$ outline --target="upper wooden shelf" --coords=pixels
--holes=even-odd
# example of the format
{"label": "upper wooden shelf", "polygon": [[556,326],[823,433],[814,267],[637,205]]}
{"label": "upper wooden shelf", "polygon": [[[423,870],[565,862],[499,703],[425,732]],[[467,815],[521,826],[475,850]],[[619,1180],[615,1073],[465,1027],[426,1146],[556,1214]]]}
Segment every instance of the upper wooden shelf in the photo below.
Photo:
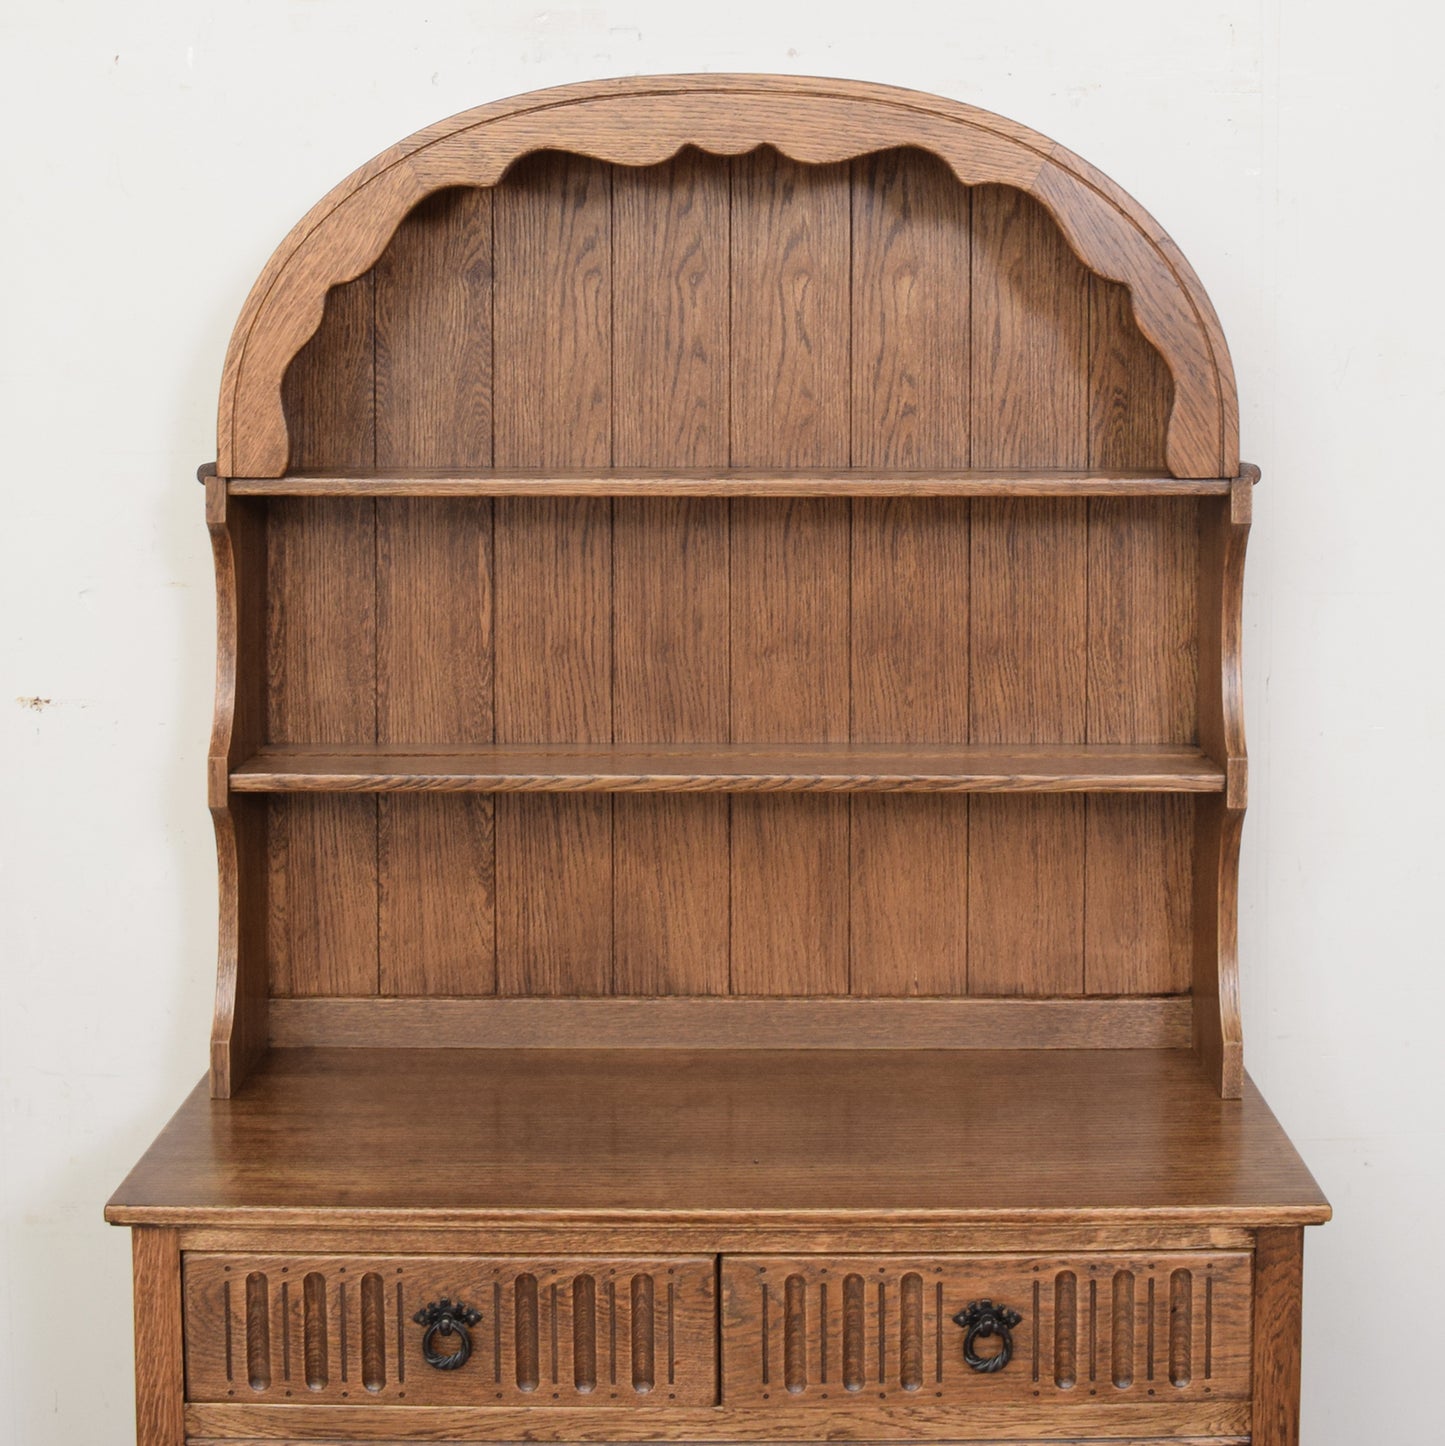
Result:
{"label": "upper wooden shelf", "polygon": [[426,749],[397,744],[272,746],[256,753],[231,774],[231,788],[241,792],[944,792],[1222,792],[1225,772],[1198,749],[1160,746],[1103,745],[1062,747],[1005,745],[703,744],[498,745],[460,750]]}
{"label": "upper wooden shelf", "polygon": [[227,484],[230,495],[340,497],[426,496],[449,497],[488,496],[934,496],[974,497],[1200,496],[1228,494],[1232,485],[1229,478],[1179,478],[1134,472],[883,470],[845,469],[769,470],[720,469],[547,471],[417,470],[402,473],[356,472],[341,474],[296,473],[274,478],[231,478]]}

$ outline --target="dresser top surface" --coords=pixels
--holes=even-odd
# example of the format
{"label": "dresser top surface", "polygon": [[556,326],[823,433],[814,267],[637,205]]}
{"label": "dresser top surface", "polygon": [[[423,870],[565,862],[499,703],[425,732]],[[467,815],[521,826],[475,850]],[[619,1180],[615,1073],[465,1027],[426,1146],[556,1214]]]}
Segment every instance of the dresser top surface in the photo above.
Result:
{"label": "dresser top surface", "polygon": [[987,1222],[1181,1220],[1255,1225],[1317,1223],[1330,1215],[1323,1195],[1251,1081],[1242,1100],[1220,1100],[1191,1053],[1165,1050],[949,1051],[389,1050],[275,1049],[235,1098],[214,1101],[199,1084],[111,1200],[107,1218],[122,1224],[416,1225],[633,1220],[802,1223],[814,1219]]}

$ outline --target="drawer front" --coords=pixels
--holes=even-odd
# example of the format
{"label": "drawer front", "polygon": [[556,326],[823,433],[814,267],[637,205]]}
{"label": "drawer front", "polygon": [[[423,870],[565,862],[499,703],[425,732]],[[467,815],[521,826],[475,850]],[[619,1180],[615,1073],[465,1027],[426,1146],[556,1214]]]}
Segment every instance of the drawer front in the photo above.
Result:
{"label": "drawer front", "polygon": [[712,1405],[716,1398],[715,1262],[712,1257],[524,1259],[482,1256],[266,1256],[187,1253],[183,1266],[187,1399],[194,1402],[386,1403],[393,1405]]}
{"label": "drawer front", "polygon": [[[1250,1393],[1251,1257],[1247,1251],[1211,1253],[1050,1257],[989,1255],[928,1257],[874,1256],[839,1259],[767,1256],[726,1258],[722,1274],[723,1399],[727,1404],[845,1408],[848,1401],[925,1405],[1055,1403],[1063,1406],[1246,1399]],[[1010,1349],[1005,1363],[997,1361],[1004,1338],[1005,1325]],[[977,1301],[980,1309],[956,1322]]]}

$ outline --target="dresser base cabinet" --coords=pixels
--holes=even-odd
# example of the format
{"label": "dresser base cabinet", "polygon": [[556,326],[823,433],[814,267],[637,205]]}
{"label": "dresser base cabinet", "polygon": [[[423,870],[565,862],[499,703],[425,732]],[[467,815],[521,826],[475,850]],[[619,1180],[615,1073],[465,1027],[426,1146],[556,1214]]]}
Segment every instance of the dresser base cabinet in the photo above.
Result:
{"label": "dresser base cabinet", "polygon": [[218,680],[206,786],[219,855],[219,957],[208,1074],[113,1196],[106,1218],[134,1231],[138,1443],[1105,1443],[1298,1446],[1301,1244],[1330,1208],[1244,1069],[1235,915],[1248,776],[1240,687],[1243,568],[1258,470],[1241,460],[1229,348],[1202,284],[1157,221],[1089,163],[1021,125],[950,100],[848,80],[712,74],[588,82],[481,106],[396,144],[330,192],[283,240],[242,308],[222,373],[216,461],[200,469],[217,578]]}

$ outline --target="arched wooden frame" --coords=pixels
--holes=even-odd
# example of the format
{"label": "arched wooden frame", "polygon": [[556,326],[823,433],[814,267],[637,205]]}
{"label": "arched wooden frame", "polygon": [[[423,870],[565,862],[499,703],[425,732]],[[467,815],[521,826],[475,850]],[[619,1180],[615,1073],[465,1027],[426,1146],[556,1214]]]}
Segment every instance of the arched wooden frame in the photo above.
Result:
{"label": "arched wooden frame", "polygon": [[374,263],[407,213],[427,195],[449,186],[493,186],[516,160],[533,151],[555,148],[630,167],[658,164],[690,145],[718,155],[737,155],[767,144],[800,162],[828,164],[895,147],[917,147],[937,155],[965,185],[1003,184],[1033,195],[1049,210],[1075,253],[1094,273],[1128,287],[1137,326],[1163,358],[1175,382],[1165,455],[1172,475],[1183,478],[1233,477],[1239,471],[1237,398],[1231,362],[1217,317],[1196,275],[1172,241],[1142,207],[1098,170],[1040,134],[994,114],[927,94],[864,83],[806,78],[701,75],[590,82],[541,91],[477,108],[417,132],[358,169],[312,209],[281,243],[247,298],[227,352],[218,419],[218,471],[222,477],[276,477],[287,470],[288,440],[281,388],[288,364],[321,324],[328,290],[358,276]]}

